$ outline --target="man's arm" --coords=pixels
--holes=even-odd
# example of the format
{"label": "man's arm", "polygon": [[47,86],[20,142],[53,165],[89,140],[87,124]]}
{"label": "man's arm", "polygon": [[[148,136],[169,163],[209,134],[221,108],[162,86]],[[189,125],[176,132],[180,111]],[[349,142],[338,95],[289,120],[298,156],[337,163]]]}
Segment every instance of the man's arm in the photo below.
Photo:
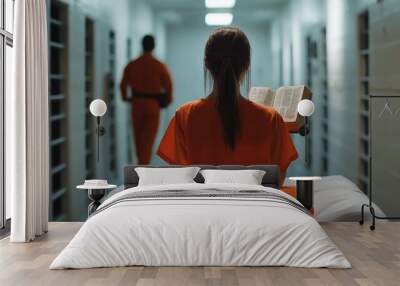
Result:
{"label": "man's arm", "polygon": [[128,79],[128,75],[127,66],[124,71],[123,77],[120,84],[120,90],[123,102],[124,101],[129,101],[128,94],[127,96]]}
{"label": "man's arm", "polygon": [[161,73],[161,83],[163,88],[164,88],[167,95],[167,103],[168,105],[172,102],[173,98],[172,91],[173,93],[173,86],[171,77],[167,67],[163,64],[162,66]]}

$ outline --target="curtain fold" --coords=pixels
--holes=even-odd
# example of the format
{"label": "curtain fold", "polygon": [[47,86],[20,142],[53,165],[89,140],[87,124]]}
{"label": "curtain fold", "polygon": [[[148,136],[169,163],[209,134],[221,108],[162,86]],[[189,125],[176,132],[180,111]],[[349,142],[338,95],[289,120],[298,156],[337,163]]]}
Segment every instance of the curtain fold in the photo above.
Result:
{"label": "curtain fold", "polygon": [[10,188],[12,194],[11,199],[12,204],[11,215],[11,231],[10,242],[28,242],[48,231],[48,222],[49,174],[48,85],[48,50],[46,4],[46,0],[17,0],[15,4],[14,60],[13,81],[13,95],[6,102],[7,109],[6,114],[6,187]]}

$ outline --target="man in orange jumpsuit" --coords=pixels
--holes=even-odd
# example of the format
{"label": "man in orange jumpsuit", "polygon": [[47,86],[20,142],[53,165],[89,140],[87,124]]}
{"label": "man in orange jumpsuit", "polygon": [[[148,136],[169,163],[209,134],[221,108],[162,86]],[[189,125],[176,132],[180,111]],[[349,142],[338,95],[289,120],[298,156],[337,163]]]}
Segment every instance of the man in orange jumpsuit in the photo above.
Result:
{"label": "man in orange jumpsuit", "polygon": [[[172,82],[170,74],[165,64],[156,59],[152,53],[155,47],[155,42],[154,37],[150,35],[145,35],[142,40],[143,54],[139,57],[131,62],[126,66],[120,86],[121,94],[124,101],[132,102],[132,123],[138,161],[138,164],[149,164],[151,159],[153,146],[156,136],[159,124],[160,114],[160,108],[169,105],[172,101]],[[127,93],[128,85],[132,91],[132,99],[129,98]]]}

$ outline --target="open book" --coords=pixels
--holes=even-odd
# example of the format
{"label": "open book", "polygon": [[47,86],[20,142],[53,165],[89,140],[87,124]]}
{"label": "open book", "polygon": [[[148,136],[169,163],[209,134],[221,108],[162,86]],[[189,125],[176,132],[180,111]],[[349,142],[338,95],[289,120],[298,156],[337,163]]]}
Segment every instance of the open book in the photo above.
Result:
{"label": "open book", "polygon": [[305,86],[286,86],[278,88],[276,91],[268,87],[252,87],[249,93],[249,99],[256,103],[275,108],[279,113],[287,124],[290,132],[297,132],[300,127],[304,125],[304,118],[300,115],[298,113],[297,107],[299,102],[303,99],[311,99],[312,94],[310,90]]}

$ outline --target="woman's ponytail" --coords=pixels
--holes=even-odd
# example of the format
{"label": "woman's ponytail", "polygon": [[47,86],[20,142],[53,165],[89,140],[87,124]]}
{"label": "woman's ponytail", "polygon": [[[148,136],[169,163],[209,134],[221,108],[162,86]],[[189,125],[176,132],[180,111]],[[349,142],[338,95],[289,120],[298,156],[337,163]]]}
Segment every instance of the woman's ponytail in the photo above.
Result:
{"label": "woman's ponytail", "polygon": [[240,130],[239,106],[239,97],[240,91],[237,83],[238,79],[236,78],[235,71],[230,58],[226,57],[222,61],[220,70],[215,80],[217,91],[216,103],[218,112],[223,126],[225,143],[229,146],[231,150],[235,150],[236,137]]}
{"label": "woman's ponytail", "polygon": [[223,129],[224,141],[231,150],[234,150],[237,136],[240,131],[240,116],[239,111],[240,89],[240,82],[243,75],[247,74],[250,64],[250,45],[247,38],[243,32],[236,28],[227,27],[215,30],[210,36],[205,49],[205,86],[207,82],[207,74],[206,69],[210,72],[214,83],[214,91],[216,94],[216,106],[219,114]]}

